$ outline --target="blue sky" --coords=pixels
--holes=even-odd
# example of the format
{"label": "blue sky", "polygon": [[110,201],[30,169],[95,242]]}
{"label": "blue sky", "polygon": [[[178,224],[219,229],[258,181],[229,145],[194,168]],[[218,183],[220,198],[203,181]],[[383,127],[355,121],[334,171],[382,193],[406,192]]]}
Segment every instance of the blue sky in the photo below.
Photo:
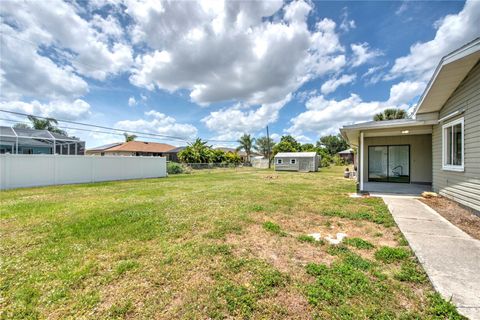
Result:
{"label": "blue sky", "polygon": [[[340,126],[372,119],[372,115],[388,107],[411,109],[424,89],[436,65],[442,56],[480,35],[480,1],[442,1],[430,2],[408,1],[346,1],[312,2],[304,1],[232,2],[228,1],[174,2],[152,0],[70,1],[2,1],[1,25],[0,108],[4,109],[137,131],[176,136],[189,140],[198,137],[210,140],[213,145],[231,145],[243,133],[262,136],[267,124],[275,139],[284,134],[292,134],[303,142],[315,142],[321,135],[337,133]],[[121,140],[118,135],[70,130],[70,133],[85,139],[88,147]],[[184,141],[159,139],[175,145],[185,145]],[[2,114],[1,118],[23,119]]]}

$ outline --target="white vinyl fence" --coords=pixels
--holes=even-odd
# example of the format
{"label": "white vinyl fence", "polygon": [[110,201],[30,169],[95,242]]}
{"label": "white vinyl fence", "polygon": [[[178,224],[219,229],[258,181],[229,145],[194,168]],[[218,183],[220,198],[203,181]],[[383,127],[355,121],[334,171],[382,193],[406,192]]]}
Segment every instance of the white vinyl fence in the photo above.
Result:
{"label": "white vinyl fence", "polygon": [[166,158],[162,157],[156,157],[96,156],[47,155],[0,154],[0,189],[64,184],[87,183],[105,181],[134,179],[163,177],[167,176],[166,167]]}

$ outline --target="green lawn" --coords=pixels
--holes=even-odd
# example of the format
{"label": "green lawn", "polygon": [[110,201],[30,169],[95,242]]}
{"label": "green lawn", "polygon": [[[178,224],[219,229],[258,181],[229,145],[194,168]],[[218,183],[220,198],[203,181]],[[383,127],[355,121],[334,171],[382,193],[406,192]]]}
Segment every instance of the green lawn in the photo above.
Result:
{"label": "green lawn", "polygon": [[[284,318],[307,319],[436,319],[459,318],[453,306],[435,294],[381,199],[373,198],[354,199],[347,195],[355,190],[354,182],[342,178],[342,168],[332,168],[316,173],[280,173],[251,169],[196,171],[191,174],[172,176],[168,178],[13,190],[1,192],[1,249],[0,310],[2,318],[106,318],[213,319],[232,318],[277,319]],[[314,232],[334,235],[338,232],[348,233],[348,238],[342,246],[332,246],[307,236]]]}

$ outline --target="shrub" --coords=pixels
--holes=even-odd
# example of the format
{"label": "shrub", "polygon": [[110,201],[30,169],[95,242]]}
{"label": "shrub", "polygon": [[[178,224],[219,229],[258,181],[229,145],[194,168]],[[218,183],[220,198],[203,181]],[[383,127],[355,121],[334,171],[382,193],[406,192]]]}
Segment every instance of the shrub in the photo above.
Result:
{"label": "shrub", "polygon": [[182,165],[178,163],[174,162],[171,162],[167,163],[167,173],[170,174],[178,174],[183,173],[184,170]]}
{"label": "shrub", "polygon": [[334,165],[338,166],[342,166],[346,165],[346,163],[344,159],[337,155],[334,155],[332,158],[332,163],[333,161]]}
{"label": "shrub", "polygon": [[375,257],[376,259],[386,263],[391,263],[397,261],[403,260],[409,257],[410,253],[408,249],[402,248],[398,248],[388,247],[384,246],[375,252]]}
{"label": "shrub", "polygon": [[374,245],[367,241],[360,238],[348,238],[344,240],[345,245],[346,244],[355,247],[359,249],[370,249],[374,247]]}

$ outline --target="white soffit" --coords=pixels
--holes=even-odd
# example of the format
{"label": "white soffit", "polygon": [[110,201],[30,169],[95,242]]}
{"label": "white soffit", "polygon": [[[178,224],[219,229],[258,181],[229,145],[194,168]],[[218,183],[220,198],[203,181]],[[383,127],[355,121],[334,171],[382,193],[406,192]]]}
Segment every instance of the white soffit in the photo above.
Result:
{"label": "white soffit", "polygon": [[477,39],[443,58],[436,70],[419,103],[415,113],[426,113],[439,111],[464,79],[480,59],[480,38]]}

